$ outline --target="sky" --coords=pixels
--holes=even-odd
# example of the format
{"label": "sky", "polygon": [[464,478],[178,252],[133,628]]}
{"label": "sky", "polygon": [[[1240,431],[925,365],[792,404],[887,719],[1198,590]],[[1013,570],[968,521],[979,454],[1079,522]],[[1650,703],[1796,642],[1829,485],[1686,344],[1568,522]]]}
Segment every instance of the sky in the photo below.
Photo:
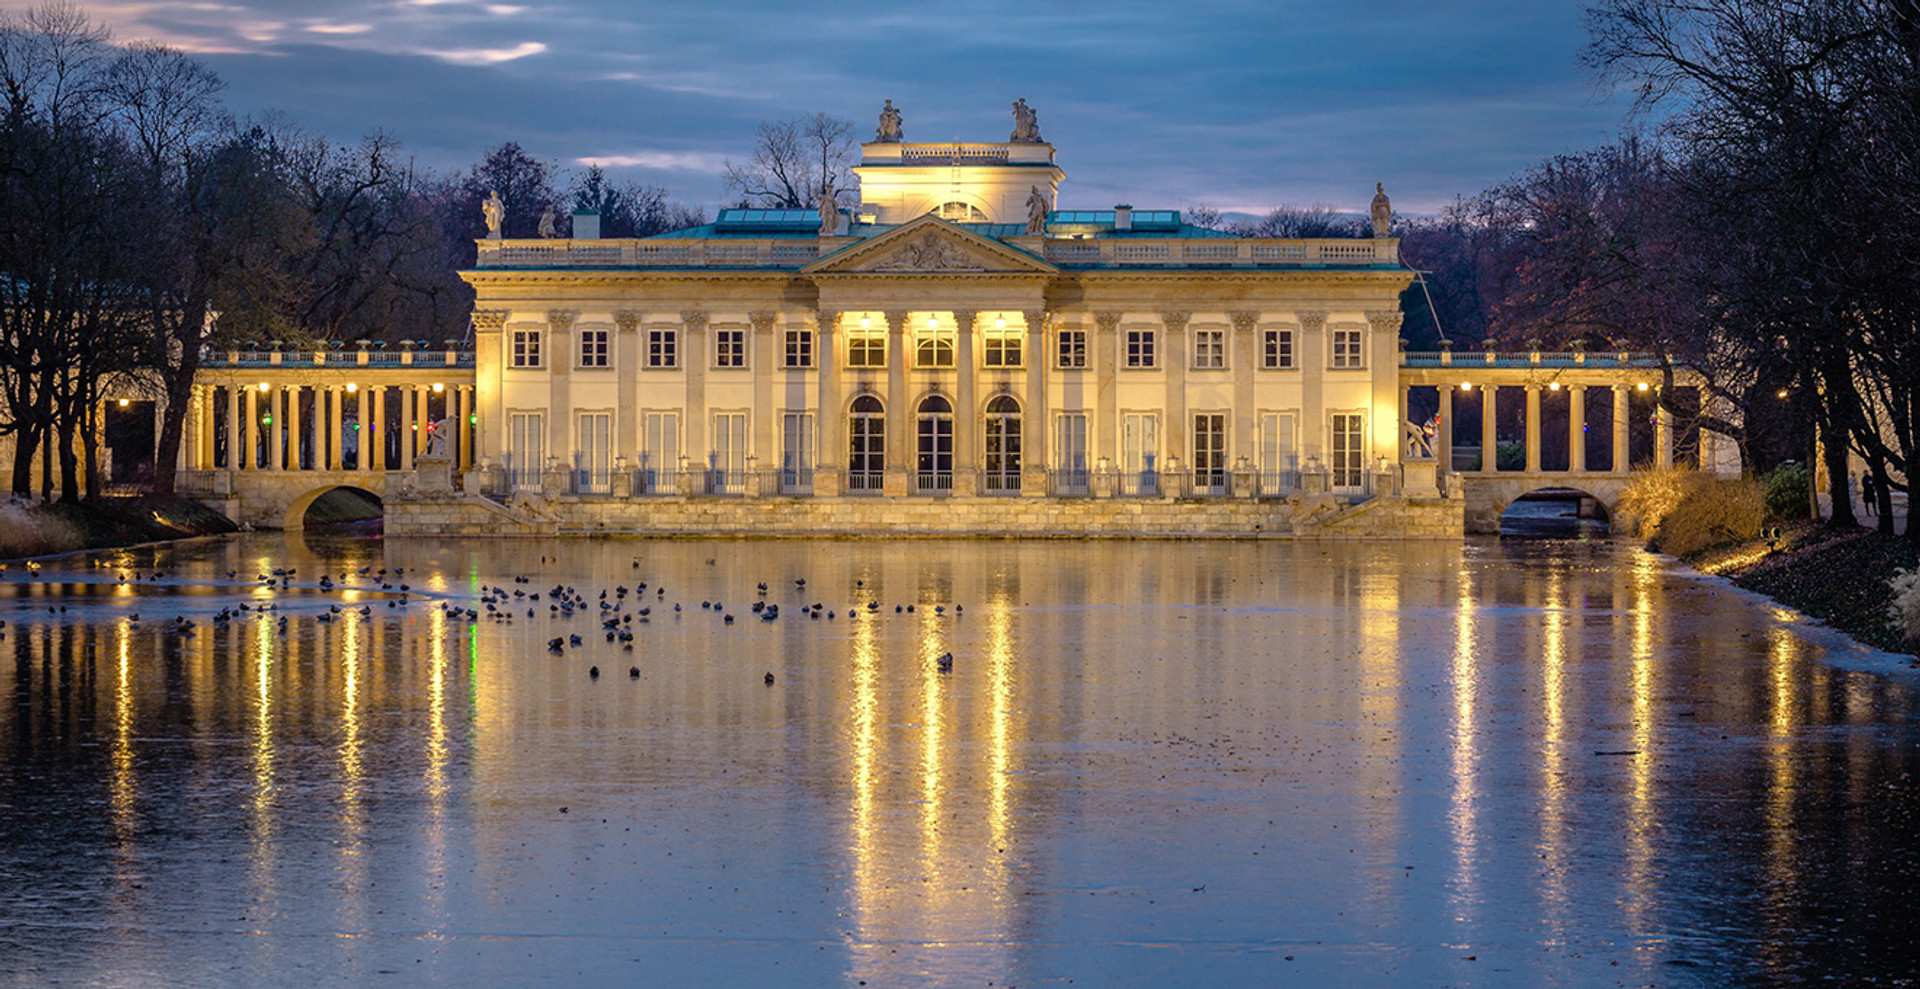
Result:
{"label": "sky", "polygon": [[[596,162],[709,208],[723,201],[722,162],[749,156],[757,123],[823,111],[852,121],[862,141],[870,139],[884,98],[901,108],[906,141],[1004,141],[1011,128],[1010,103],[1025,97],[1066,173],[1061,208],[1208,206],[1257,214],[1279,205],[1323,205],[1364,214],[1378,180],[1401,212],[1428,213],[1518,173],[1542,158],[1605,143],[1621,129],[1628,100],[1597,85],[1578,59],[1586,38],[1581,4],[1572,0],[1235,0],[989,0],[967,3],[564,0],[98,0],[78,6],[113,30],[114,40],[155,39],[200,54],[228,83],[226,102],[238,114],[274,109],[342,144],[379,128],[398,138],[423,165],[461,172],[506,140],[565,169]],[[0,9],[24,10],[24,0],[0,0]]]}

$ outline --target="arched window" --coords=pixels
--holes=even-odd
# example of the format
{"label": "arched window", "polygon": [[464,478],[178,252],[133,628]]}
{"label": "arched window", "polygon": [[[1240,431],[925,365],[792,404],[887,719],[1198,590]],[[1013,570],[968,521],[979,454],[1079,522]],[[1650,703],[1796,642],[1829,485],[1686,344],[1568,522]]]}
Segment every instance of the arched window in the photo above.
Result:
{"label": "arched window", "polygon": [[917,416],[917,457],[916,490],[922,492],[951,491],[953,474],[953,419],[951,403],[941,395],[931,395],[920,403]]}
{"label": "arched window", "polygon": [[940,218],[954,222],[970,223],[975,222],[986,222],[987,218],[984,212],[967,203],[953,200],[942,205],[937,212]]}
{"label": "arched window", "polygon": [[885,451],[885,424],[883,404],[874,396],[863,395],[855,399],[850,408],[848,491],[880,491],[883,487]]}
{"label": "arched window", "polygon": [[1009,395],[1002,394],[992,399],[986,407],[984,456],[984,483],[987,494],[1016,494],[1020,492],[1021,450],[1021,409],[1018,401]]}

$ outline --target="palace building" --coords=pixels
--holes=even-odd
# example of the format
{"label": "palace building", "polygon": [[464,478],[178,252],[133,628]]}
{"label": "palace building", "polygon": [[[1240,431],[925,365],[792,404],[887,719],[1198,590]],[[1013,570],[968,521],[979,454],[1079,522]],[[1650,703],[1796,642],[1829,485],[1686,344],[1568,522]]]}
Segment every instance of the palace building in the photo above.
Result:
{"label": "palace building", "polygon": [[721,497],[808,503],[842,521],[893,518],[884,505],[934,504],[933,512],[990,517],[1042,501],[1081,508],[1040,509],[1035,528],[1061,530],[1090,501],[1217,499],[1252,504],[1305,494],[1337,505],[1404,492],[1399,296],[1412,280],[1384,226],[1385,196],[1377,197],[1373,239],[1279,240],[1241,238],[1187,223],[1175,209],[1056,209],[1064,172],[1028,114],[1007,143],[905,143],[883,115],[879,138],[862,146],[858,208],[839,208],[828,189],[819,210],[722,209],[711,224],[643,239],[598,240],[594,216],[577,216],[572,239],[482,240],[473,271],[477,418],[467,490],[505,502],[586,499],[643,507],[601,513],[641,519],[647,498],[681,501]]}

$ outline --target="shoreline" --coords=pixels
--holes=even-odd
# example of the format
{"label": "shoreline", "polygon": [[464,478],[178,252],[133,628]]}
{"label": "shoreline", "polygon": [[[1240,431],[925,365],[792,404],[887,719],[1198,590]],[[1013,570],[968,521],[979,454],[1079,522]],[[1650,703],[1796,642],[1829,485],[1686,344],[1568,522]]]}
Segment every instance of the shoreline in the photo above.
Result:
{"label": "shoreline", "polygon": [[1911,666],[1920,666],[1920,644],[1905,639],[1889,614],[1893,595],[1888,583],[1897,568],[1915,568],[1915,551],[1903,536],[1884,536],[1871,529],[1834,530],[1816,520],[1781,527],[1777,548],[1763,538],[1718,546],[1676,559],[1702,576],[1720,580],[1792,612],[1809,628],[1825,628],[1866,650],[1902,658]]}

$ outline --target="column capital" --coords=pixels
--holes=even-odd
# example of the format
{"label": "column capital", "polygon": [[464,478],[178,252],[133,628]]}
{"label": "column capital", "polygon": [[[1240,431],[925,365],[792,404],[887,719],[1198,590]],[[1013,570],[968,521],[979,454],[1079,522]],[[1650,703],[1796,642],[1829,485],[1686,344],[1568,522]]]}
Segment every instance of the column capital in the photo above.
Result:
{"label": "column capital", "polygon": [[564,332],[570,329],[579,314],[578,310],[568,310],[556,309],[548,311],[547,315],[550,326],[553,330]]}
{"label": "column capital", "polygon": [[957,329],[962,332],[971,332],[977,317],[977,311],[971,310],[952,310],[952,315]]}
{"label": "column capital", "polygon": [[1585,384],[1568,384],[1566,387],[1572,392],[1583,393],[1589,386]]}
{"label": "column capital", "polygon": [[491,309],[487,310],[475,309],[471,315],[472,323],[477,333],[500,333],[510,314],[508,310]]}
{"label": "column capital", "polygon": [[903,310],[887,310],[883,312],[883,317],[886,321],[890,332],[897,333],[904,331],[910,312]]}
{"label": "column capital", "polygon": [[1320,332],[1324,327],[1327,316],[1326,311],[1302,311],[1295,314],[1304,332]]}
{"label": "column capital", "polygon": [[1161,311],[1160,316],[1166,329],[1171,333],[1178,333],[1184,331],[1191,319],[1191,312],[1182,310]]}
{"label": "column capital", "polygon": [[778,317],[778,313],[766,311],[757,311],[749,314],[749,320],[753,329],[756,334],[770,334]]}
{"label": "column capital", "polygon": [[1249,334],[1256,328],[1259,318],[1259,313],[1248,311],[1236,311],[1228,314],[1236,333]]}
{"label": "column capital", "polygon": [[682,324],[690,331],[703,331],[707,328],[709,316],[704,310],[686,310],[681,313]]}
{"label": "column capital", "polygon": [[1031,331],[1042,331],[1047,328],[1051,320],[1052,312],[1045,310],[1029,310],[1022,313],[1027,328]]}
{"label": "column capital", "polygon": [[1372,330],[1383,333],[1398,333],[1404,321],[1404,314],[1398,309],[1392,310],[1370,311],[1366,312],[1366,318]]}
{"label": "column capital", "polygon": [[1094,313],[1094,318],[1098,330],[1104,333],[1110,333],[1116,330],[1123,314],[1115,311],[1102,311]]}
{"label": "column capital", "polygon": [[1544,386],[1537,382],[1527,382],[1522,385],[1526,392],[1532,394],[1540,392]]}
{"label": "column capital", "polygon": [[619,331],[625,333],[636,332],[642,320],[641,313],[634,311],[623,311],[614,312],[614,319]]}
{"label": "column capital", "polygon": [[838,328],[840,313],[832,310],[817,310],[814,315],[817,330],[823,333],[832,332]]}

